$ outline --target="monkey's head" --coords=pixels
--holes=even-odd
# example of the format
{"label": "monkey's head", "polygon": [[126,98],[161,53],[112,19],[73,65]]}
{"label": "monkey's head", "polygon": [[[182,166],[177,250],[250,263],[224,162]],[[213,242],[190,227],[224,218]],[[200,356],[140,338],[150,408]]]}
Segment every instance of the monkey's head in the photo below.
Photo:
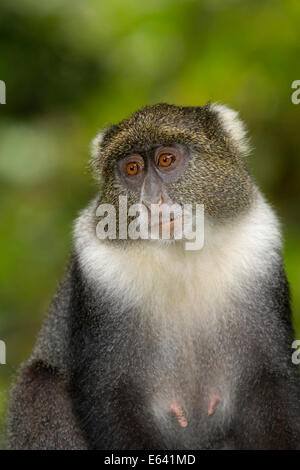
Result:
{"label": "monkey's head", "polygon": [[205,213],[215,218],[228,218],[238,214],[249,206],[253,191],[252,179],[247,171],[244,157],[249,152],[243,124],[237,117],[237,113],[223,106],[208,104],[202,107],[182,107],[165,104],[159,104],[152,106],[146,106],[118,124],[110,127],[94,139],[92,152],[93,156],[92,165],[97,178],[101,183],[101,203],[108,203],[118,207],[119,195],[127,195],[129,204],[142,203],[149,208],[151,204],[203,204]]}

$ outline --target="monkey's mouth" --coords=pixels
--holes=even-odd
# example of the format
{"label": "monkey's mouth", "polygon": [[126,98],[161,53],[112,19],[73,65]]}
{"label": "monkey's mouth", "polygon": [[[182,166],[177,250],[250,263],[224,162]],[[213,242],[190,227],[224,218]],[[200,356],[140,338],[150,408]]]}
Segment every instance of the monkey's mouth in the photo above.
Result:
{"label": "monkey's mouth", "polygon": [[148,217],[148,227],[151,233],[156,234],[159,238],[163,238],[168,237],[172,239],[176,231],[180,230],[180,225],[183,230],[184,219],[183,212],[181,208],[177,210],[157,210],[157,208],[153,211],[146,205]]}
{"label": "monkey's mouth", "polygon": [[156,212],[155,214],[151,212],[151,208],[150,210],[149,207],[145,206],[147,210],[148,216],[149,224],[157,225],[162,226],[160,225],[174,224],[174,222],[178,220],[183,219],[182,213],[178,214],[174,214],[174,212],[170,212],[169,214],[164,214],[160,211],[158,214]]}
{"label": "monkey's mouth", "polygon": [[159,216],[159,225],[162,225],[174,222],[174,215],[170,215],[170,217],[164,218],[161,213]]}
{"label": "monkey's mouth", "polygon": [[163,215],[161,214],[159,214],[159,225],[161,226],[171,224],[169,225],[174,225],[176,221],[177,222],[180,222],[178,221],[183,220],[183,216],[182,215],[178,216],[173,215],[175,214],[170,214],[170,216],[168,217],[163,217]]}
{"label": "monkey's mouth", "polygon": [[159,223],[159,225],[163,225],[170,224],[174,225],[175,223],[176,222],[183,221],[183,216],[174,217],[174,215],[171,215],[169,219],[164,219],[160,218]]}

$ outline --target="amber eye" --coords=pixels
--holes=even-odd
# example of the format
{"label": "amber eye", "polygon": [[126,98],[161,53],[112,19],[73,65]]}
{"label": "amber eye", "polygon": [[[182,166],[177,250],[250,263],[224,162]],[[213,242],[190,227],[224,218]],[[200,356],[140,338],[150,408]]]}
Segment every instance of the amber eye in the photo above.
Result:
{"label": "amber eye", "polygon": [[163,167],[167,167],[171,165],[175,159],[175,158],[172,154],[166,153],[164,153],[160,155],[158,161],[159,165]]}
{"label": "amber eye", "polygon": [[135,162],[129,162],[126,166],[126,171],[128,175],[133,176],[137,174],[139,169],[139,167],[137,163]]}

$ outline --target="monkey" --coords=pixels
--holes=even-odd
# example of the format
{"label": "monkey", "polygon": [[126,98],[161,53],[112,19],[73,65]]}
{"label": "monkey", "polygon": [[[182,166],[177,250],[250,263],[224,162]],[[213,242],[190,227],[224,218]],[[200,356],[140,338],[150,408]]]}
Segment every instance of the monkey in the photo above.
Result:
{"label": "monkey", "polygon": [[[6,427],[8,447],[12,449],[146,449],[300,449],[300,384],[298,371],[291,359],[291,347],[294,333],[292,325],[289,287],[283,263],[281,230],[278,218],[256,184],[246,165],[250,146],[245,126],[237,113],[224,105],[208,103],[203,106],[179,106],[162,103],[139,109],[130,116],[100,132],[93,142],[91,164],[97,183],[97,195],[80,214],[74,225],[73,246],[68,266],[43,324],[30,358],[22,365],[12,389]],[[142,239],[100,238],[95,234],[98,222],[97,209],[101,204],[109,204],[119,210],[119,196],[126,196],[130,205],[139,204],[151,211],[152,205],[201,204],[204,208],[204,244],[200,250],[186,250],[183,239]],[[159,224],[174,225],[174,218],[166,222],[159,218]]]}

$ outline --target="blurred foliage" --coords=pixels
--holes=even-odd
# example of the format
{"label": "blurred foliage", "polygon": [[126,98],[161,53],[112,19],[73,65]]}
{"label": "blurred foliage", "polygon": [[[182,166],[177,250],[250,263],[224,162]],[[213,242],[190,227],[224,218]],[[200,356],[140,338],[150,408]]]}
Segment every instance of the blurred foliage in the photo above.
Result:
{"label": "blurred foliage", "polygon": [[239,110],[248,125],[254,150],[248,164],[263,191],[276,208],[282,220],[285,238],[285,260],[292,291],[296,332],[300,338],[300,225],[299,204],[300,144],[299,121],[300,106],[291,103],[291,83],[299,78],[300,36],[299,28],[300,4],[299,0],[147,0],[108,0],[54,0],[47,2],[32,0],[2,0],[0,7],[0,79],[7,83],[7,105],[0,105],[0,196],[1,218],[0,245],[1,252],[0,275],[1,288],[0,337],[7,345],[7,365],[0,366],[0,415],[3,416],[8,388],[18,364],[28,356],[33,345],[35,337],[61,274],[70,249],[72,222],[79,209],[85,206],[95,189],[87,168],[89,141],[101,127],[124,118],[140,106],[161,101],[185,105],[201,105],[209,100],[223,102]]}

